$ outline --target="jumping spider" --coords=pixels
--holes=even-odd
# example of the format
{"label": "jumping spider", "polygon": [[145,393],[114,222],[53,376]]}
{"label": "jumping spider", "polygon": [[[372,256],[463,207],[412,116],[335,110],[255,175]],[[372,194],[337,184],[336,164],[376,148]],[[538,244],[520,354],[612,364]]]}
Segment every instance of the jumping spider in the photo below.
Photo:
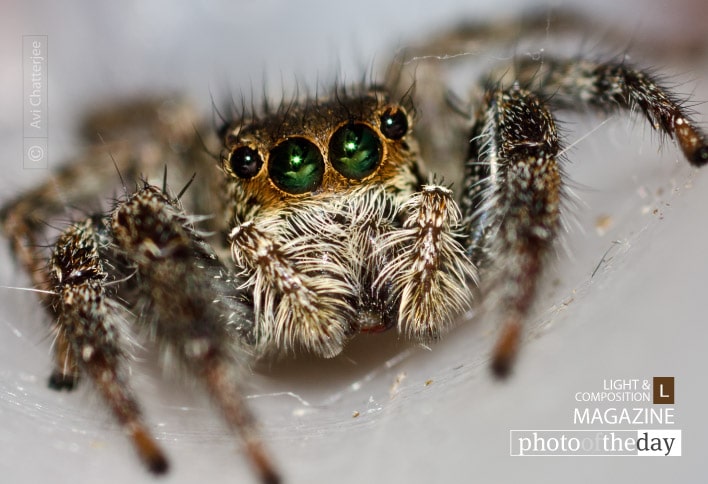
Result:
{"label": "jumping spider", "polygon": [[[218,135],[197,135],[180,105],[155,101],[136,103],[94,115],[87,125],[106,141],[79,161],[56,172],[54,179],[2,207],[0,220],[17,258],[32,278],[52,319],[56,364],[48,384],[55,389],[71,389],[82,375],[92,381],[152,472],[163,473],[168,461],[152,436],[127,381],[124,319],[134,319],[161,348],[164,355],[203,382],[231,428],[242,435],[248,456],[263,482],[278,482],[278,475],[264,450],[240,390],[241,374],[254,357],[302,351],[333,358],[354,334],[395,328],[407,337],[425,342],[438,338],[471,303],[479,279],[503,314],[491,365],[497,376],[507,374],[517,353],[521,329],[533,301],[542,268],[559,231],[563,195],[562,148],[553,110],[637,111],[659,132],[675,140],[688,162],[697,167],[708,163],[708,142],[681,103],[646,72],[619,61],[601,62],[545,56],[541,61],[521,57],[480,80],[481,95],[472,109],[459,110],[444,122],[449,135],[435,138],[457,146],[430,147],[433,137],[417,130],[417,93],[395,62],[382,83],[339,84],[326,94],[228,114]],[[46,256],[38,253],[45,222],[65,212],[67,206],[89,205],[120,177],[124,192],[107,212],[99,210],[63,229]],[[464,180],[458,193],[424,174],[420,153],[445,153],[444,162],[463,164]],[[172,174],[196,174],[177,194],[143,179],[134,190],[126,188],[142,175],[149,177],[165,165]],[[465,36],[475,37],[475,29],[462,30]],[[464,134],[451,142],[450,132]]]}

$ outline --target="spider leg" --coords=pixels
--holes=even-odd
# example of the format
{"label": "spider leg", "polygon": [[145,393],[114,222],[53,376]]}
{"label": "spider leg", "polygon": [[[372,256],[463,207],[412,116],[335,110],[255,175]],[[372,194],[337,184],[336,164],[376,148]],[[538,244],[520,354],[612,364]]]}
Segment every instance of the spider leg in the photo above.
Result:
{"label": "spider leg", "polygon": [[561,184],[561,175],[557,160],[560,152],[560,145],[554,119],[545,105],[531,92],[515,86],[508,89],[494,88],[488,90],[473,129],[463,197],[461,201],[463,224],[468,234],[467,248],[472,257],[490,272],[492,294],[497,295],[493,303],[502,310],[502,330],[493,354],[492,369],[499,377],[508,374],[518,350],[521,328],[533,301],[544,258],[553,242],[559,227]]}
{"label": "spider leg", "polygon": [[622,109],[641,112],[654,129],[676,141],[688,162],[697,167],[708,164],[708,139],[691,118],[690,112],[677,98],[649,73],[639,70],[624,62],[598,62],[585,60],[545,57],[542,62],[519,59],[505,77],[512,82],[516,82],[546,100],[552,109],[582,110],[588,107],[606,111]]}
{"label": "spider leg", "polygon": [[[73,389],[81,373],[91,379],[121,424],[131,436],[140,456],[155,473],[165,471],[168,463],[142,422],[138,406],[120,369],[124,351],[116,339],[102,340],[101,333],[115,334],[117,303],[103,294],[107,286],[74,289],[66,293],[76,301],[86,296],[98,302],[72,309],[57,299],[57,267],[71,274],[77,260],[55,261],[48,271],[40,245],[50,231],[48,224],[60,216],[70,216],[74,207],[90,207],[88,212],[98,212],[112,187],[127,189],[124,180],[134,180],[141,174],[148,177],[160,176],[168,165],[170,178],[186,180],[197,171],[196,181],[181,200],[197,213],[217,213],[204,224],[216,232],[222,230],[220,190],[221,177],[207,175],[218,167],[207,151],[218,152],[216,137],[202,139],[197,135],[192,113],[182,104],[159,99],[149,99],[97,111],[88,117],[82,131],[96,144],[81,158],[55,171],[50,180],[0,208],[0,226],[8,237],[15,255],[30,276],[55,325],[56,335],[54,346],[55,367],[48,384],[53,389]],[[107,262],[125,264],[126,260],[143,271],[125,284],[116,284],[121,290],[120,296],[133,302],[132,284],[138,279],[144,282],[142,294],[154,311],[149,329],[164,344],[166,351],[204,382],[231,426],[243,435],[249,455],[265,482],[277,482],[277,476],[260,444],[254,421],[246,407],[236,382],[241,379],[248,353],[244,347],[252,331],[252,317],[248,304],[240,299],[230,275],[201,238],[191,234],[191,259],[181,253],[173,265],[185,274],[181,280],[179,271],[169,272],[170,265],[156,255],[155,272],[151,273],[145,258],[131,258],[129,253],[115,254],[114,230],[122,228],[119,222],[114,228],[106,228],[110,240],[98,248],[103,252],[109,251]],[[167,297],[179,298],[181,293],[186,293],[184,304],[207,308],[200,313],[208,323],[198,319],[194,310],[177,315],[179,306]],[[74,244],[86,245],[91,236],[66,236],[60,240],[75,238]],[[83,361],[86,337],[94,350],[89,361]],[[125,214],[128,203],[123,201],[113,213]],[[98,315],[83,313],[99,305]],[[145,289],[154,281],[158,282],[154,291]],[[146,233],[159,242],[160,233]],[[209,337],[201,340],[202,333],[212,331]],[[221,337],[216,351],[211,345]],[[195,282],[202,275],[208,283]],[[158,211],[150,221],[160,220]],[[222,324],[226,329],[213,329]],[[214,315],[221,310],[225,316]]]}
{"label": "spider leg", "polygon": [[[0,208],[0,225],[10,241],[12,252],[31,278],[34,288],[43,291],[51,290],[45,267],[46,259],[39,253],[47,223],[67,210],[67,206],[89,206],[96,203],[97,198],[106,194],[98,191],[112,180],[117,180],[116,165],[124,175],[132,175],[136,170],[136,160],[125,143],[118,142],[89,150],[89,153],[72,164],[67,165],[53,173],[52,178],[38,187],[31,190]],[[40,298],[45,304],[49,302],[46,292],[38,292]],[[90,183],[77,183],[77,180],[85,179],[90,176]],[[62,348],[63,344],[59,338],[58,346]]]}
{"label": "spider leg", "polygon": [[[214,194],[219,192],[217,185],[218,176],[208,176],[208,172],[217,170],[216,163],[205,151],[202,141],[214,152],[218,151],[218,142],[214,139],[199,140],[196,135],[195,116],[184,103],[172,102],[162,99],[147,99],[121,105],[114,105],[89,114],[83,124],[83,133],[93,145],[79,158],[53,172],[50,179],[0,208],[0,227],[9,239],[13,253],[32,280],[34,288],[45,291],[50,290],[44,265],[46,260],[39,252],[47,226],[57,216],[77,207],[90,207],[88,213],[101,211],[100,202],[112,194],[109,190],[123,180],[134,180],[141,176],[153,177],[160,174],[165,166],[170,165],[170,177],[176,180],[186,180],[196,172],[203,174],[196,179],[196,186],[190,193]],[[192,213],[218,213],[221,201],[207,195],[189,200]],[[48,302],[45,294],[38,292],[43,302]],[[221,217],[214,217],[213,224],[221,221]],[[209,227],[217,231],[221,227]]]}
{"label": "spider leg", "polygon": [[[61,331],[57,331],[53,349],[55,362],[55,366],[48,380],[48,385],[51,389],[58,390],[73,390],[80,378],[80,370],[77,362],[74,357],[74,353],[70,349],[70,344],[65,334]],[[59,328],[54,325],[55,330]]]}
{"label": "spider leg", "polygon": [[708,164],[708,140],[692,119],[688,110],[647,73],[620,62],[605,63],[547,58],[540,62],[521,59],[488,90],[472,130],[469,160],[466,167],[465,189],[461,205],[466,229],[469,233],[468,248],[474,260],[489,264],[506,260],[495,272],[492,282],[500,296],[500,307],[506,308],[502,332],[493,355],[493,369],[499,376],[508,373],[517,352],[521,325],[531,305],[544,256],[549,250],[558,228],[561,185],[561,176],[557,163],[560,150],[557,132],[549,108],[576,110],[589,107],[605,110],[623,109],[641,112],[655,130],[675,140],[690,164],[697,167]]}
{"label": "spider leg", "polygon": [[238,433],[245,443],[247,455],[264,484],[279,482],[279,477],[261,442],[255,419],[246,406],[240,386],[251,355],[241,338],[252,331],[253,315],[239,288],[241,281],[231,275],[196,231],[175,200],[171,199],[158,188],[147,184],[115,209],[112,216],[112,227],[116,243],[136,269],[141,295],[145,298],[146,310],[143,322],[161,345],[165,354],[204,383],[214,402],[220,409],[231,429]]}
{"label": "spider leg", "polygon": [[140,458],[153,473],[164,473],[168,466],[167,460],[144,423],[141,411],[128,385],[122,363],[126,357],[120,336],[119,305],[106,288],[107,274],[104,269],[100,230],[89,218],[82,223],[71,226],[60,235],[54,247],[50,261],[48,279],[53,288],[53,293],[49,298],[57,318],[54,324],[59,334],[58,360],[66,358],[71,362],[58,367],[51,381],[54,386],[60,388],[73,385],[79,370],[90,379],[105,401],[122,427],[132,440]]}
{"label": "spider leg", "polygon": [[390,232],[384,236],[380,249],[396,254],[380,273],[375,285],[391,280],[397,281],[391,291],[399,302],[398,317],[398,330],[412,338],[427,340],[437,338],[445,330],[445,324],[453,321],[455,316],[469,307],[470,301],[469,282],[476,279],[475,269],[457,239],[460,214],[450,189],[436,185],[424,185],[421,191],[403,205],[402,210],[408,214],[401,229]]}
{"label": "spider leg", "polygon": [[[352,285],[347,276],[345,266],[340,257],[344,237],[341,228],[331,222],[321,210],[307,207],[302,211],[294,210],[289,217],[262,218],[258,222],[248,221],[236,226],[230,234],[232,256],[236,264],[251,274],[248,283],[254,295],[254,310],[257,319],[256,334],[257,344],[260,349],[278,347],[287,352],[299,347],[326,357],[333,357],[341,351],[351,330],[352,314]],[[300,231],[300,235],[287,238],[285,242],[278,234]]]}

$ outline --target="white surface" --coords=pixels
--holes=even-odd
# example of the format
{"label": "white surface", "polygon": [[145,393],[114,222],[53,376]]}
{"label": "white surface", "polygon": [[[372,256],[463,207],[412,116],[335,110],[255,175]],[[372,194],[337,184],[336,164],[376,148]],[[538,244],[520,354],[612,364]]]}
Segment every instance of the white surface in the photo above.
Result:
{"label": "white surface", "polygon": [[[460,327],[430,351],[398,342],[394,334],[358,338],[343,356],[330,361],[301,360],[280,364],[253,377],[252,406],[262,419],[265,437],[288,482],[622,482],[696,482],[705,472],[705,381],[707,328],[704,310],[707,235],[708,177],[686,166],[671,143],[658,153],[656,139],[642,123],[583,121],[574,118],[566,124],[571,142],[595,130],[572,149],[570,173],[588,207],[576,214],[585,233],[577,230],[565,238],[573,256],[562,255],[549,273],[514,377],[502,385],[489,377],[485,361],[494,339],[484,325]],[[187,12],[174,11],[171,2],[136,2],[99,7],[79,4],[5,6],[0,31],[0,104],[1,202],[44,179],[47,173],[21,170],[21,34],[49,35],[50,157],[53,166],[80,150],[73,129],[81,113],[97,102],[143,92],[185,91],[208,110],[210,91],[220,92],[225,85],[237,93],[261,82],[264,70],[272,80],[328,78],[339,63],[353,80],[373,58],[382,61],[396,46],[459,17],[490,17],[492,6],[459,1],[358,2],[221,2]],[[90,390],[56,394],[45,387],[50,365],[46,318],[32,294],[2,289],[0,295],[0,474],[2,482],[154,482]],[[509,429],[571,429],[575,392],[600,390],[603,378],[677,377],[676,427],[683,429],[683,457],[677,459],[509,458]],[[250,471],[237,451],[238,441],[230,436],[205,398],[188,387],[164,381],[148,364],[135,364],[135,383],[152,424],[174,463],[166,483],[250,481]],[[705,25],[688,2],[658,2],[629,16],[633,27],[662,25],[682,31]],[[708,100],[708,71],[705,60],[676,67],[694,81],[680,87],[699,101]],[[0,285],[26,286],[29,280],[14,269],[4,242],[0,248]],[[595,234],[594,219],[607,213],[615,223],[604,237]],[[614,2],[601,2],[610,10],[596,14],[615,20],[623,18]],[[493,6],[506,11],[529,2],[504,1]],[[610,246],[610,261],[589,277]],[[702,120],[708,120],[706,105],[696,106]]]}

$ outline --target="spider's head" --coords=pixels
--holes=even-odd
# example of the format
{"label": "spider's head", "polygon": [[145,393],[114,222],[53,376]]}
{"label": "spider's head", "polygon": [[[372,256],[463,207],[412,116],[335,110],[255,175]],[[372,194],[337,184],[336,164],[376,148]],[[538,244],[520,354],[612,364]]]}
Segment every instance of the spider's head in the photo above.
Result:
{"label": "spider's head", "polygon": [[231,123],[225,131],[222,155],[222,167],[233,184],[253,201],[263,207],[274,208],[298,199],[324,197],[346,192],[360,185],[374,183],[394,188],[399,185],[401,172],[409,172],[417,160],[417,151],[411,136],[412,116],[410,107],[391,101],[386,91],[376,88],[351,94],[340,92],[326,100],[307,100],[283,105],[274,112],[258,116],[252,115]]}

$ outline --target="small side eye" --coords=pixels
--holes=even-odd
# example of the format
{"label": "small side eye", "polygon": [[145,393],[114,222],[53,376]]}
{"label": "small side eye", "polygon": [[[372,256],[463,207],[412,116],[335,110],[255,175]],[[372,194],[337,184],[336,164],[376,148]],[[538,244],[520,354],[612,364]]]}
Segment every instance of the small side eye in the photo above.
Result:
{"label": "small side eye", "polygon": [[409,128],[406,114],[401,108],[389,108],[380,116],[380,129],[383,135],[392,140],[399,140],[405,136]]}
{"label": "small side eye", "polygon": [[263,161],[258,151],[247,146],[243,146],[230,153],[228,160],[231,170],[238,178],[249,179],[255,176],[260,170],[263,164]]}
{"label": "small side eye", "polygon": [[376,132],[366,125],[357,123],[344,125],[333,134],[329,143],[329,158],[334,168],[347,178],[361,180],[375,171],[382,158],[382,149],[380,140]]}
{"label": "small side eye", "polygon": [[296,194],[301,194],[314,191],[322,182],[325,167],[322,155],[318,147],[305,138],[294,137],[285,140],[277,145],[270,151],[268,165],[268,172],[271,179],[276,186],[287,193]]}

